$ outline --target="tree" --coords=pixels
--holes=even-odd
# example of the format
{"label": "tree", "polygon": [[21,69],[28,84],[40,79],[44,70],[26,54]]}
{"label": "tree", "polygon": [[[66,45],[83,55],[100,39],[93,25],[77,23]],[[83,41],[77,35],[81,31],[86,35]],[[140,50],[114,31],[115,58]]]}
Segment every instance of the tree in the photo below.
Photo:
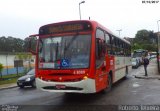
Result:
{"label": "tree", "polygon": [[133,43],[132,50],[141,49],[145,49],[149,51],[157,51],[157,41],[156,43],[157,39],[157,35],[152,31],[150,31],[143,29],[145,30],[141,30],[137,31],[137,33],[134,40],[133,39]]}
{"label": "tree", "polygon": [[135,37],[135,40],[134,41],[138,44],[142,44],[150,42],[149,41],[149,32],[146,30],[141,30],[139,31],[138,31]]}
{"label": "tree", "polygon": [[29,51],[28,48],[31,48],[32,51],[36,51],[37,39],[36,37],[31,37],[33,38],[25,38],[24,41],[24,48],[25,52],[28,52]]}
{"label": "tree", "polygon": [[3,36],[4,37],[0,37],[0,51],[3,52],[24,52],[24,40],[18,38],[10,37],[12,36],[7,37]]}
{"label": "tree", "polygon": [[0,73],[2,79],[2,74],[3,66],[0,62]]}
{"label": "tree", "polygon": [[4,49],[5,51],[7,46],[6,41],[7,41],[6,36],[5,38],[4,36],[0,38],[0,51],[3,52],[4,52]]}
{"label": "tree", "polygon": [[136,50],[137,49],[142,49],[142,46],[140,44],[134,43],[132,46],[132,51]]}

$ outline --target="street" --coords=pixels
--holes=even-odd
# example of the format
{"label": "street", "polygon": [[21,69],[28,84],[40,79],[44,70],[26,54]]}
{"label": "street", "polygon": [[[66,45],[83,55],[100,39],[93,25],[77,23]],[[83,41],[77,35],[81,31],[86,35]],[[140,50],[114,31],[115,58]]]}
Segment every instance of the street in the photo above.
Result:
{"label": "street", "polygon": [[[32,88],[28,87],[23,89],[17,88],[19,87],[9,89],[1,90],[0,91],[0,105],[43,105],[40,107],[44,107],[40,110],[48,106],[45,105],[51,105],[56,107],[62,105],[70,105],[74,106],[85,105],[132,105],[156,105],[160,103],[160,98],[159,100],[160,94],[160,80],[158,79],[144,79],[134,78],[136,77],[134,76],[139,74],[144,75],[144,71],[143,66],[142,66],[137,69],[133,69],[126,79],[121,80],[115,84],[113,86],[111,91],[107,93],[87,94],[73,94],[57,93],[53,93],[45,92]],[[148,74],[150,75],[154,69],[149,69],[152,68],[156,67],[155,60],[152,60],[149,67],[148,68]]]}

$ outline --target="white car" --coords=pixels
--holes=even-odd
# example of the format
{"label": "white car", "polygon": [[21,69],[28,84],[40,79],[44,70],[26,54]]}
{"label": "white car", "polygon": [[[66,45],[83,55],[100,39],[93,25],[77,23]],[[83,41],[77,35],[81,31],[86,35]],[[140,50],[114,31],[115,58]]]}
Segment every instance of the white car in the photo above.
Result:
{"label": "white car", "polygon": [[138,68],[140,64],[138,59],[136,58],[132,58],[132,68]]}

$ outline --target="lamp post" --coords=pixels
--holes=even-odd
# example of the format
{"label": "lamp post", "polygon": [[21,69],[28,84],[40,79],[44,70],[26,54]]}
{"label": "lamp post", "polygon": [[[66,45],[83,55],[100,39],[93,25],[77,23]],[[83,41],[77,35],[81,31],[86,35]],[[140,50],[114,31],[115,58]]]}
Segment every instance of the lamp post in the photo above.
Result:
{"label": "lamp post", "polygon": [[79,11],[80,21],[81,19],[81,12],[80,5],[83,3],[85,3],[85,1],[81,1],[79,4]]}
{"label": "lamp post", "polygon": [[122,29],[118,29],[120,30],[115,30],[119,32],[119,38],[120,36],[120,31],[122,31]]}

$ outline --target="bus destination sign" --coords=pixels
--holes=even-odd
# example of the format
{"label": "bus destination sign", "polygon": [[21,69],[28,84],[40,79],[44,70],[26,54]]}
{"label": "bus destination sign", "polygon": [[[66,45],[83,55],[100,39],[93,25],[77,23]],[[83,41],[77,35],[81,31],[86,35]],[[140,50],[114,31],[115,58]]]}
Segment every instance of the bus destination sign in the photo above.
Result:
{"label": "bus destination sign", "polygon": [[62,33],[69,32],[82,31],[86,31],[91,30],[91,26],[90,23],[86,22],[84,23],[75,23],[61,24],[54,24],[56,25],[53,24],[41,27],[39,31],[39,34],[42,35],[49,34]]}
{"label": "bus destination sign", "polygon": [[49,33],[53,33],[66,32],[71,31],[82,30],[83,29],[83,25],[81,24],[70,24],[66,25],[60,25],[52,27],[49,27]]}

